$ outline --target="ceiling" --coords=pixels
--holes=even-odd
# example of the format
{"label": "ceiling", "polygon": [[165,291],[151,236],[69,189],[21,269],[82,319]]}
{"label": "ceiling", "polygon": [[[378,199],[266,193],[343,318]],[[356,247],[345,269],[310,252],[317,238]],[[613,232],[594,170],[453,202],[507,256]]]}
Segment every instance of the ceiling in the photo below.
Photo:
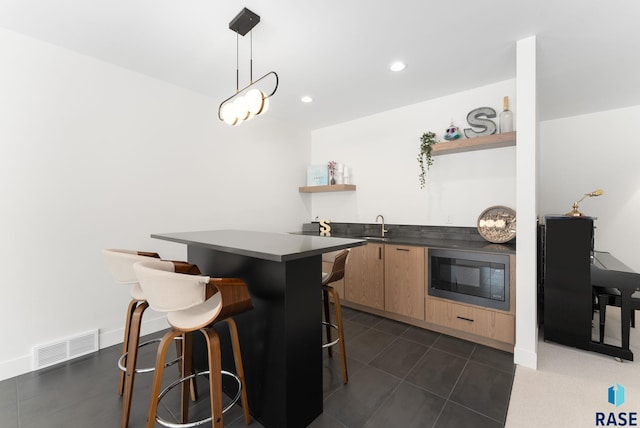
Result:
{"label": "ceiling", "polygon": [[[220,101],[232,95],[236,87],[236,35],[227,25],[245,6],[262,17],[253,31],[253,80],[274,69],[281,82],[272,100],[269,114],[314,129],[512,78],[516,75],[516,41],[536,34],[537,40],[539,119],[546,120],[640,104],[640,2],[633,0],[556,0],[552,1],[512,0],[400,0],[373,2],[369,0],[262,0],[228,1],[217,0],[0,0],[0,26],[191,90]],[[249,35],[239,38],[240,88],[249,82]],[[398,73],[389,72],[389,64],[397,59],[407,62],[407,69]],[[310,95],[315,101],[309,105],[299,102],[302,95]]]}

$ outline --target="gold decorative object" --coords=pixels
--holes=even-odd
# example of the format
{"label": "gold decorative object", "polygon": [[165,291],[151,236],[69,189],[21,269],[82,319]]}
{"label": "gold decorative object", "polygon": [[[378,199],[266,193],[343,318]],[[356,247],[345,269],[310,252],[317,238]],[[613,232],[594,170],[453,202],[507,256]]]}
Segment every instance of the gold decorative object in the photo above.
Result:
{"label": "gold decorative object", "polygon": [[485,239],[490,242],[499,244],[507,242],[513,239],[516,234],[516,214],[514,210],[505,206],[492,206],[483,211],[478,218],[477,227],[480,235]]}
{"label": "gold decorative object", "polygon": [[574,216],[576,217],[580,216],[584,216],[583,215],[579,210],[578,212],[579,204],[582,200],[583,200],[588,197],[595,197],[604,194],[604,191],[601,189],[597,189],[597,190],[584,194],[582,198],[577,201],[573,203],[572,209],[573,210],[565,214],[568,216]]}

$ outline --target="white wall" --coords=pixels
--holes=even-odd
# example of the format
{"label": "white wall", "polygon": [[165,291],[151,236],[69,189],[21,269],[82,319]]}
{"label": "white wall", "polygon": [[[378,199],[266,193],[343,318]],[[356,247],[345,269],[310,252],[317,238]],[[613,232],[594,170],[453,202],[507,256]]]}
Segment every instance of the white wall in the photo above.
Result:
{"label": "white wall", "polygon": [[[31,347],[99,327],[102,347],[121,341],[128,290],[116,287],[105,268],[100,252],[105,246],[159,251],[166,258],[185,259],[185,246],[149,238],[151,233],[223,228],[239,228],[279,231],[297,230],[311,215],[307,203],[297,192],[297,186],[304,182],[309,156],[310,135],[265,116],[233,129],[216,119],[218,101],[0,28],[0,196],[3,202],[0,211],[0,282],[1,296],[0,325],[6,326],[0,354],[0,380],[31,369]],[[148,313],[145,332],[165,326],[158,314]]]}
{"label": "white wall", "polygon": [[[351,222],[375,222],[375,215],[384,213],[387,223],[474,226],[479,212],[493,204],[515,206],[516,151],[513,147],[435,157],[425,190],[419,189],[417,157],[421,133],[431,130],[441,136],[451,120],[464,129],[468,110],[487,105],[500,112],[502,96],[508,95],[515,108],[515,79],[318,130],[309,134],[265,117],[232,129],[220,123],[216,116],[217,102],[177,87],[0,29],[0,198],[0,259],[1,323],[18,327],[5,333],[6,346],[0,347],[0,380],[30,369],[30,347],[93,328],[100,328],[103,347],[120,341],[128,291],[115,287],[100,258],[101,248],[116,247],[157,250],[166,258],[185,258],[186,252],[183,246],[148,238],[151,233],[231,227],[279,231],[293,230],[316,216]],[[539,214],[565,213],[583,193],[602,187],[606,195],[583,201],[581,211],[597,217],[597,248],[611,252],[638,272],[640,261],[634,254],[640,231],[635,221],[640,208],[640,169],[636,168],[640,145],[633,143],[640,106],[540,123]],[[344,162],[353,168],[357,192],[317,194],[298,194],[296,186],[304,184],[308,163]],[[147,314],[146,332],[160,327],[158,314]]]}
{"label": "white wall", "polygon": [[519,112],[517,123],[518,132],[517,153],[517,194],[516,209],[517,215],[516,284],[516,341],[514,349],[514,362],[533,369],[537,368],[537,343],[538,339],[537,316],[537,230],[536,225],[537,209],[538,133],[537,98],[537,43],[536,36],[517,41],[517,92]]}
{"label": "white wall", "polygon": [[637,254],[640,241],[640,226],[639,222],[640,204],[640,145],[638,141],[638,119],[640,115],[640,106],[626,108],[542,122],[540,126],[540,194],[539,215],[562,214],[570,211],[573,203],[584,194],[600,188],[605,191],[604,195],[583,200],[579,208],[583,214],[596,217],[596,250],[608,251],[634,270],[640,272],[640,259]]}
{"label": "white wall", "polygon": [[374,223],[377,214],[383,214],[387,223],[400,224],[474,226],[481,211],[493,205],[504,205],[515,208],[515,148],[511,147],[446,155],[434,157],[434,164],[426,174],[427,186],[421,190],[418,179],[420,172],[417,160],[420,144],[420,136],[427,131],[435,132],[439,141],[452,120],[462,130],[469,127],[466,120],[467,113],[476,108],[487,106],[501,112],[503,96],[509,96],[511,108],[516,116],[515,80],[511,79],[491,85],[412,105],[313,131],[311,155],[313,164],[326,164],[330,159],[349,165],[353,171],[353,183],[357,185],[357,192],[317,193],[312,195],[312,217],[328,218],[335,222],[353,222]]}

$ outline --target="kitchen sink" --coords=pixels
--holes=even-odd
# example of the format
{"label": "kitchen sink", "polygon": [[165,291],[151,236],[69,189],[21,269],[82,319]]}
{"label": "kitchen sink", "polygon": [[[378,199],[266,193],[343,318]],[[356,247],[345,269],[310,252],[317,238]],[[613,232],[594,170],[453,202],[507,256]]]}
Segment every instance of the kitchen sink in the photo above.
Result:
{"label": "kitchen sink", "polygon": [[374,241],[387,241],[390,239],[386,237],[367,236],[364,236],[360,238],[362,239]]}

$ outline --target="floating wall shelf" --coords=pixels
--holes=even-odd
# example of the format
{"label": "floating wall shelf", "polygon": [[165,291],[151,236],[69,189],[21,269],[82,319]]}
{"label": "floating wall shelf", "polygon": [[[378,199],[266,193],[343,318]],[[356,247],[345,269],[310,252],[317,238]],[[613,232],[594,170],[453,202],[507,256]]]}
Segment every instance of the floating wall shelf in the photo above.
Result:
{"label": "floating wall shelf", "polygon": [[496,148],[507,147],[516,145],[516,131],[506,133],[494,134],[487,136],[477,137],[469,139],[462,139],[451,141],[438,142],[432,146],[432,156],[455,153]]}
{"label": "floating wall shelf", "polygon": [[299,192],[304,193],[326,192],[345,191],[356,191],[356,185],[352,184],[337,184],[335,185],[329,185],[309,186],[299,187]]}

